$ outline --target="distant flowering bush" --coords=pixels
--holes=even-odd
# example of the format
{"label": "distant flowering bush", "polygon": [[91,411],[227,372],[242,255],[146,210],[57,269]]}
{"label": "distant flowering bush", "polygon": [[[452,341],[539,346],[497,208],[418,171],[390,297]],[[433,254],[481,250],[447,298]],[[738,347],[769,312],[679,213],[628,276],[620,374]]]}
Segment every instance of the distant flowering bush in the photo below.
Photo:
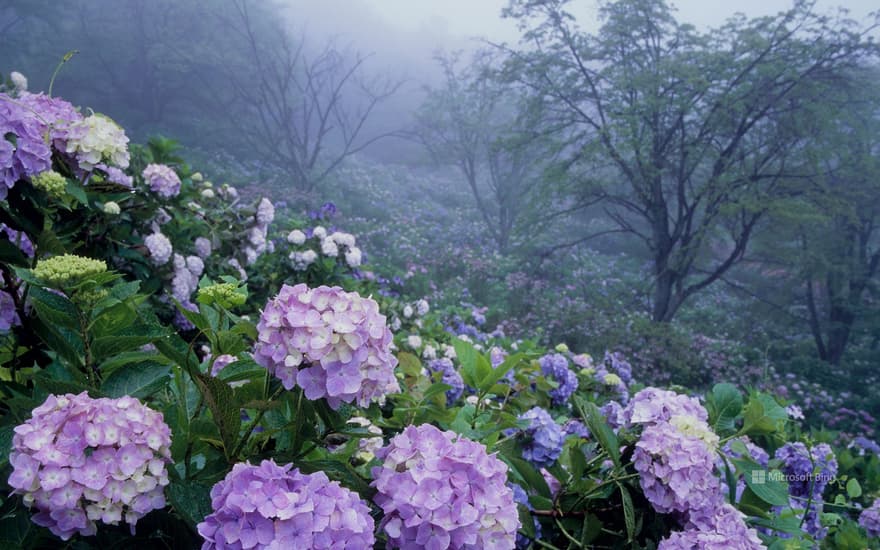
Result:
{"label": "distant flowering bush", "polygon": [[37,509],[33,521],[65,540],[76,534],[95,535],[97,520],[114,526],[124,519],[133,530],[138,520],[152,510],[165,507],[164,488],[169,482],[166,466],[170,461],[170,431],[161,414],[148,408],[132,397],[93,399],[84,393],[77,395],[49,396],[42,405],[33,410],[32,418],[16,427],[10,460],[13,470],[8,481],[15,493],[23,495],[24,504]]}
{"label": "distant flowering bush", "polygon": [[180,192],[181,186],[181,181],[175,171],[170,167],[166,165],[153,163],[147,165],[143,171],[142,176],[149,187],[151,191],[163,198],[169,198],[177,196]]}
{"label": "distant flowering bush", "polygon": [[337,287],[308,288],[304,283],[294,286],[284,285],[278,295],[266,304],[258,325],[258,339],[254,352],[255,360],[277,377],[288,390],[299,385],[310,400],[326,398],[331,407],[337,408],[342,402],[356,402],[361,406],[368,406],[371,401],[400,390],[394,371],[397,361],[390,351],[392,336],[375,301]]}
{"label": "distant flowering bush", "polygon": [[[552,465],[560,455],[563,447],[565,437],[561,428],[553,419],[547,411],[539,407],[534,407],[518,416],[519,420],[528,421],[528,426],[522,430],[523,438],[523,458],[539,467]],[[508,435],[516,434],[516,430],[508,430]]]}
{"label": "distant flowering bush", "polygon": [[493,455],[488,455],[483,445],[453,433],[426,424],[419,426],[409,426],[375,454],[384,462],[372,470],[374,480],[371,485],[378,491],[373,501],[385,512],[379,527],[388,537],[389,547],[398,548],[454,549],[475,548],[513,549],[519,522],[513,492],[507,484],[507,466]]}
{"label": "distant flowering bush", "polygon": [[338,548],[369,549],[374,545],[374,522],[367,505],[353,492],[328,479],[323,472],[304,474],[290,464],[280,466],[271,460],[263,460],[259,466],[243,463],[236,464],[230,473],[211,489],[212,512],[196,528],[205,541],[203,549],[224,548],[233,549],[294,548],[325,549]]}
{"label": "distant flowering bush", "polygon": [[577,376],[569,367],[567,358],[558,352],[541,357],[539,361],[542,372],[547,379],[557,382],[558,386],[550,391],[552,403],[557,406],[567,402],[570,397],[578,388],[578,380]]}

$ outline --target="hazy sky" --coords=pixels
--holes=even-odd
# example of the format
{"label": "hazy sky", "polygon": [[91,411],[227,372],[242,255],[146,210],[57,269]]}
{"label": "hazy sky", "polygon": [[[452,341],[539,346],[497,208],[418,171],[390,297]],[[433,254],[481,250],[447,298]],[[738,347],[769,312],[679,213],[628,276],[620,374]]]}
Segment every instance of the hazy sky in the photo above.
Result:
{"label": "hazy sky", "polygon": [[[500,18],[499,12],[507,4],[507,0],[362,0],[383,20],[392,26],[404,31],[470,36],[480,36],[495,41],[515,42],[518,36],[514,22]],[[728,17],[738,11],[752,17],[775,14],[791,6],[791,0],[678,0],[673,3],[678,9],[679,19],[702,27],[719,25]],[[818,11],[832,10],[841,5],[850,10],[852,19],[865,20],[868,12],[880,8],[877,0],[818,0]],[[596,3],[592,0],[580,0],[572,3],[571,10],[575,12],[581,25],[588,29],[595,27],[588,23],[596,18]]]}

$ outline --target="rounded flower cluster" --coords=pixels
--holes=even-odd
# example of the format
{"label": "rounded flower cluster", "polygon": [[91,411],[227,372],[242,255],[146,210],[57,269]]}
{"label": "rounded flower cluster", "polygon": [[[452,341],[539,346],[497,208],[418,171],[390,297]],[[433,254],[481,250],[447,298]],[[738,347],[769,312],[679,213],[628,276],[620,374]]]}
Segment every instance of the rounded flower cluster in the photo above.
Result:
{"label": "rounded flower cluster", "polygon": [[225,308],[230,309],[244,304],[246,300],[245,294],[238,291],[237,285],[230,283],[219,283],[198,289],[198,299],[206,304],[210,305],[215,303]]}
{"label": "rounded flower cluster", "polygon": [[658,550],[691,550],[695,549],[710,550],[758,550],[766,548],[758,537],[757,532],[746,525],[743,514],[726,502],[708,510],[706,513],[692,515],[684,531],[675,532],[659,543]]}
{"label": "rounded flower cluster", "polygon": [[63,197],[66,191],[66,187],[67,183],[65,178],[57,172],[50,170],[38,174],[31,177],[31,181],[34,187],[41,189],[51,197],[56,198]]}
{"label": "rounded flower cluster", "polygon": [[177,196],[180,192],[181,186],[181,181],[173,169],[167,165],[154,163],[146,166],[142,173],[145,182],[149,185],[150,189],[161,197],[166,199]]}
{"label": "rounded flower cluster", "polygon": [[373,485],[378,492],[373,501],[385,512],[380,527],[388,537],[389,547],[398,548],[456,549],[467,548],[512,549],[520,522],[512,491],[507,484],[507,466],[493,455],[488,455],[483,445],[448,431],[442,431],[432,425],[409,426],[375,454],[384,462],[372,469]]}
{"label": "rounded flower cluster", "polygon": [[210,240],[204,237],[196,238],[194,243],[197,255],[203,259],[205,259],[209,257],[212,251],[212,245]]}
{"label": "rounded flower cluster", "polygon": [[640,484],[646,497],[656,510],[662,513],[691,511],[715,506],[720,494],[719,480],[714,473],[714,449],[701,438],[684,433],[671,423],[663,422],[645,428],[633,452],[633,462],[635,469],[640,475]]}
{"label": "rounded flower cluster", "polygon": [[371,401],[400,390],[394,371],[398,359],[391,353],[392,335],[375,301],[337,287],[322,286],[312,290],[304,284],[294,286],[284,285],[278,295],[267,303],[258,324],[258,340],[254,351],[255,360],[280,379],[287,390],[299,385],[309,400],[326,398],[331,407],[355,401],[361,406],[368,406]]}
{"label": "rounded flower cluster", "polygon": [[197,256],[193,255],[185,257],[179,254],[174,254],[173,258],[174,272],[171,284],[172,290],[172,294],[185,308],[194,311],[198,308],[192,303],[190,299],[193,293],[197,290],[199,279],[204,270],[204,263],[202,259]]}
{"label": "rounded flower cluster", "polygon": [[248,228],[245,233],[246,239],[243,249],[245,260],[248,265],[252,265],[266,251],[272,251],[273,243],[267,240],[269,224],[274,220],[275,211],[271,201],[265,198],[261,198],[255,209],[254,220],[254,225]]}
{"label": "rounded flower cluster", "polygon": [[75,283],[81,280],[108,271],[106,262],[76,255],[67,254],[39,260],[33,271],[35,276],[51,284],[58,286]]}
{"label": "rounded flower cluster", "polygon": [[870,507],[862,511],[857,523],[865,529],[869,537],[875,537],[880,538],[880,499],[875,499]]}
{"label": "rounded flower cluster", "polygon": [[121,127],[108,117],[100,114],[93,114],[70,125],[66,152],[74,155],[80,168],[86,171],[92,171],[98,164],[105,163],[120,168],[127,168],[129,164],[128,139]]}
{"label": "rounded flower cluster", "polygon": [[545,377],[557,383],[558,386],[550,391],[551,402],[555,405],[561,405],[567,402],[570,397],[578,388],[578,380],[576,374],[569,368],[568,361],[564,355],[556,353],[543,356],[539,360],[542,372]]}
{"label": "rounded flower cluster", "polygon": [[144,243],[149,251],[152,263],[156,265],[165,265],[171,258],[173,251],[172,245],[169,239],[165,235],[157,231],[145,237]]}
{"label": "rounded flower cluster", "polygon": [[[818,539],[824,538],[828,530],[822,526],[820,520],[823,507],[822,495],[829,482],[835,478],[838,470],[838,465],[832,449],[827,443],[818,444],[809,449],[801,442],[789,442],[775,452],[775,458],[783,462],[781,469],[789,483],[789,493],[791,497],[791,507],[805,512],[806,518],[803,524],[803,529]],[[808,510],[805,505],[811,497],[812,503]]]}
{"label": "rounded flower cluster", "polygon": [[648,387],[636,393],[624,411],[624,419],[628,426],[639,424],[652,424],[660,422],[668,422],[673,416],[686,415],[695,417],[705,422],[708,420],[708,413],[697,399],[671,391]]}
{"label": "rounded flower cluster", "polygon": [[431,373],[440,373],[440,382],[452,386],[446,393],[447,405],[451,405],[462,395],[464,388],[464,383],[462,377],[455,368],[451,359],[447,358],[442,358],[429,361],[427,364],[427,370]]}
{"label": "rounded flower cluster", "polygon": [[[51,166],[51,150],[44,137],[49,121],[41,113],[22,104],[21,100],[12,98],[6,94],[0,93],[0,128],[3,128],[3,134],[0,138],[0,200],[5,199],[8,193],[21,178],[34,175],[49,170]],[[14,140],[7,139],[8,134],[14,136]]]}
{"label": "rounded flower cluster", "polygon": [[[564,444],[565,434],[562,429],[554,420],[547,411],[540,407],[535,407],[519,415],[517,419],[528,421],[528,425],[523,431],[524,436],[523,449],[523,458],[539,467],[552,465],[560,455]],[[517,430],[507,430],[507,435],[513,435]]]}
{"label": "rounded flower cluster", "polygon": [[368,549],[374,545],[374,522],[365,503],[353,492],[328,479],[323,472],[304,474],[290,464],[280,466],[271,460],[263,460],[259,466],[243,463],[236,464],[228,475],[211,489],[212,511],[197,527],[199,534],[205,539],[202,549],[277,549],[298,548],[321,549],[339,548]]}
{"label": "rounded flower cluster", "polygon": [[27,506],[37,508],[32,520],[67,541],[74,533],[95,535],[97,520],[114,526],[124,519],[133,529],[138,520],[149,512],[165,507],[164,488],[169,482],[166,467],[170,460],[170,430],[160,414],[131,397],[92,399],[84,392],[78,395],[49,396],[45,402],[34,410],[31,419],[16,427],[10,459],[13,470],[8,481]]}
{"label": "rounded flower cluster", "polygon": [[37,94],[31,93],[23,93],[18,98],[19,103],[37,115],[48,131],[50,141],[49,145],[53,146],[57,151],[65,152],[70,133],[70,128],[73,123],[81,121],[83,117],[73,105],[62,99],[55,97],[51,97],[42,93]]}
{"label": "rounded flower cluster", "polygon": [[655,388],[647,388],[637,393],[624,411],[624,420],[628,425],[644,424],[644,428],[633,454],[633,464],[640,477],[640,484],[649,502],[661,513],[698,511],[714,508],[720,500],[720,482],[713,472],[715,451],[719,440],[706,423],[708,414],[696,399]]}

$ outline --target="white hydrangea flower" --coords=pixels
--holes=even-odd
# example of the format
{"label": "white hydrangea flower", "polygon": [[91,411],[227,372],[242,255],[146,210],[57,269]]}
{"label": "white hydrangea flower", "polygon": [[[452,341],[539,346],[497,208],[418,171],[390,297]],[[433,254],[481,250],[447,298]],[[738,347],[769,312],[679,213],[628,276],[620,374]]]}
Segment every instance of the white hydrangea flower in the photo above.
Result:
{"label": "white hydrangea flower", "polygon": [[404,306],[403,312],[403,316],[408,319],[412,316],[414,312],[412,306],[408,304]]}
{"label": "white hydrangea flower", "polygon": [[326,237],[321,243],[321,252],[325,255],[331,257],[337,257],[339,252],[337,244],[332,240]]}
{"label": "white hydrangea flower", "polygon": [[423,351],[422,356],[425,360],[426,359],[432,360],[437,358],[437,349],[430,345],[426,345]]}
{"label": "white hydrangea flower", "polygon": [[360,249],[356,247],[351,247],[345,254],[345,258],[347,263],[351,268],[355,268],[360,266],[362,261],[362,254]]}
{"label": "white hydrangea flower", "polygon": [[314,237],[322,240],[326,238],[327,234],[327,233],[326,229],[321,226],[317,226],[313,229],[312,233]]}
{"label": "white hydrangea flower", "polygon": [[352,234],[341,232],[335,232],[328,237],[339,245],[349,247],[354,247],[356,239]]}
{"label": "white hydrangea flower", "polygon": [[419,316],[423,316],[427,314],[430,310],[429,303],[424,299],[420,299],[416,304],[416,310]]}
{"label": "white hydrangea flower", "polygon": [[419,349],[422,345],[422,338],[418,335],[409,335],[407,338],[407,342],[408,346],[414,349]]}
{"label": "white hydrangea flower", "polygon": [[306,237],[305,233],[298,229],[295,229],[288,234],[287,239],[290,243],[297,245],[301,245],[305,243]]}
{"label": "white hydrangea flower", "polygon": [[119,204],[113,201],[109,201],[104,204],[102,208],[105,214],[112,215],[118,215],[122,212]]}
{"label": "white hydrangea flower", "polygon": [[19,92],[23,92],[27,91],[28,86],[28,82],[26,77],[22,73],[14,71],[10,73],[10,78],[15,89]]}
{"label": "white hydrangea flower", "polygon": [[75,155],[80,168],[89,171],[93,170],[97,164],[104,162],[123,169],[129,166],[130,157],[127,145],[129,141],[122,128],[110,118],[100,114],[93,114],[80,121],[74,122],[70,128],[66,152]]}
{"label": "white hydrangea flower", "polygon": [[216,196],[213,190],[214,189],[206,188],[200,192],[201,197],[202,197],[206,199],[212,199]]}

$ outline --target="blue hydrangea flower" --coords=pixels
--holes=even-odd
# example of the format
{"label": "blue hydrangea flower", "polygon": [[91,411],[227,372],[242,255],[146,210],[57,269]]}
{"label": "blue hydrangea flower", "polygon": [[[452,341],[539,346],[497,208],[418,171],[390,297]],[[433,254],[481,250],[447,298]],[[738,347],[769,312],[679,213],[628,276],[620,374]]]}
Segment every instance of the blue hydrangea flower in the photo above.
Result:
{"label": "blue hydrangea flower", "polygon": [[551,402],[556,406],[566,403],[570,397],[578,388],[578,380],[576,374],[569,368],[568,361],[565,356],[557,353],[545,355],[538,360],[543,374],[546,378],[557,383],[558,387],[550,391]]}
{"label": "blue hydrangea flower", "polygon": [[[565,436],[561,428],[553,419],[547,411],[539,407],[535,407],[518,416],[518,420],[526,420],[530,423],[522,432],[524,436],[523,453],[523,458],[539,467],[552,465],[561,454]],[[517,430],[508,430],[506,435],[512,435]]]}

